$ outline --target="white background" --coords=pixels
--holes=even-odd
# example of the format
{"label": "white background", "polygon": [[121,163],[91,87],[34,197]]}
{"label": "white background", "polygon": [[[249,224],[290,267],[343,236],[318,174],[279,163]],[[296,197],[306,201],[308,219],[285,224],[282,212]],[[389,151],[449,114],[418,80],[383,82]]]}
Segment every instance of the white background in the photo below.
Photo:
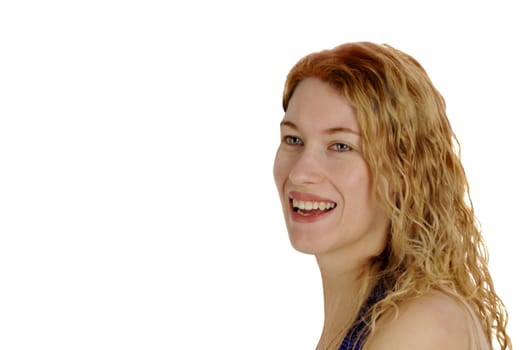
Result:
{"label": "white background", "polygon": [[510,310],[510,333],[517,349],[527,348],[525,333],[524,272],[525,203],[526,99],[525,11],[521,10],[521,1],[412,1],[285,1],[278,3],[239,1],[187,1],[106,1],[1,1],[0,7],[0,349],[312,349],[317,342],[322,323],[322,300],[317,267],[312,257],[295,252],[289,245],[272,176],[272,166],[282,112],[280,104],[283,84],[289,68],[305,54],[354,40],[387,43],[415,56],[423,65],[447,101],[449,115],[460,140],[474,202],[490,250],[491,266],[497,290]]}

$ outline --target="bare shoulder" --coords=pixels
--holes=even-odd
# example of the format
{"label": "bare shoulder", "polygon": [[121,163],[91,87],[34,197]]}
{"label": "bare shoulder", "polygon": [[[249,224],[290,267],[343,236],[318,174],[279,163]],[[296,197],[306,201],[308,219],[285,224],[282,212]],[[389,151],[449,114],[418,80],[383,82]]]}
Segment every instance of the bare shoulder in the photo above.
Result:
{"label": "bare shoulder", "polygon": [[470,338],[466,313],[462,306],[449,296],[438,292],[433,292],[424,296],[401,303],[397,317],[392,314],[385,315],[379,321],[376,332],[369,338],[367,350],[383,350],[387,349],[394,350],[402,349],[442,350],[446,349],[455,350],[468,350]]}

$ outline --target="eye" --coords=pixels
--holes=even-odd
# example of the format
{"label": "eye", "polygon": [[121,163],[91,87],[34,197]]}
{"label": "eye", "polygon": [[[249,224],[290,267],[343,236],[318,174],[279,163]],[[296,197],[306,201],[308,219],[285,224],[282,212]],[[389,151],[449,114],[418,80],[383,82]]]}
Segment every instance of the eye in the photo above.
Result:
{"label": "eye", "polygon": [[336,143],[332,145],[331,144],[330,148],[335,151],[338,152],[347,152],[352,150],[352,147],[346,144],[342,143]]}
{"label": "eye", "polygon": [[303,144],[301,139],[299,137],[288,135],[287,135],[283,137],[283,142],[287,144],[288,145],[301,145]]}

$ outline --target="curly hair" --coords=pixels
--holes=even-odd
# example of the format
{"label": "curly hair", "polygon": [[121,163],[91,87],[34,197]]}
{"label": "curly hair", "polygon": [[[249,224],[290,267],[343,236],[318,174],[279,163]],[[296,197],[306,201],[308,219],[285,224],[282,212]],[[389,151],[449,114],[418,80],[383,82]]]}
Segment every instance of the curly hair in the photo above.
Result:
{"label": "curly hair", "polygon": [[374,277],[384,283],[388,292],[385,298],[370,309],[369,335],[374,334],[376,321],[390,310],[397,311],[397,304],[404,300],[422,295],[433,290],[439,290],[451,296],[467,309],[468,314],[479,323],[489,344],[497,341],[501,349],[511,349],[512,345],[506,330],[508,315],[503,303],[496,293],[488,267],[488,254],[470,198],[468,182],[460,158],[460,147],[446,114],[444,99],[434,86],[423,67],[412,57],[392,47],[368,42],[342,44],[332,49],[313,53],[301,59],[290,71],[286,80],[282,103],[285,111],[298,83],[308,77],[318,78],[332,86],[347,99],[354,109],[361,129],[363,156],[370,168],[377,194],[390,216],[389,240],[386,249],[375,261],[382,261],[382,269]]}

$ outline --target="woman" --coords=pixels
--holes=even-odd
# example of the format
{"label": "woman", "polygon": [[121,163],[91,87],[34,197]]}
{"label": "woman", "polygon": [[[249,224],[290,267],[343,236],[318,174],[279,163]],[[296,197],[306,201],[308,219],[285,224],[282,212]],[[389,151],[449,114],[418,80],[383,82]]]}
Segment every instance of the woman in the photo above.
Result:
{"label": "woman", "polygon": [[333,49],[310,54],[299,61],[288,74],[283,95],[284,118],[281,123],[281,143],[276,154],[274,174],[291,243],[299,251],[315,255],[322,277],[324,296],[324,323],[317,349],[391,349],[490,349],[494,343],[501,349],[512,349],[506,330],[507,311],[495,292],[487,264],[486,250],[470,200],[467,181],[458,153],[458,143],[446,115],[444,101],[419,63],[411,57],[389,46],[363,42],[342,45]]}

